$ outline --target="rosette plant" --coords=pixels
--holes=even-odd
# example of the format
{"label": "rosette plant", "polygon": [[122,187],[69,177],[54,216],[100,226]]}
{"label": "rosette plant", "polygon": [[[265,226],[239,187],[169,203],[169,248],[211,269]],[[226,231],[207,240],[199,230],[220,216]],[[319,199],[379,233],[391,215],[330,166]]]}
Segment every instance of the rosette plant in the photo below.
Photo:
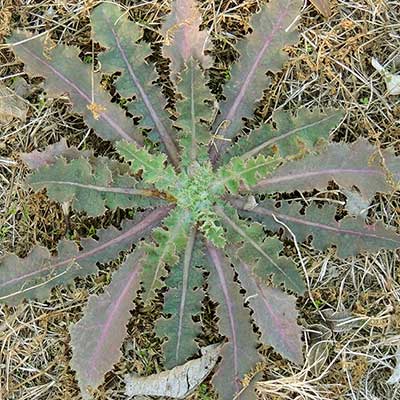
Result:
{"label": "rosette plant", "polygon": [[[241,389],[244,375],[263,359],[257,349],[263,342],[294,363],[303,363],[301,330],[297,323],[296,296],[306,291],[302,272],[291,258],[284,255],[282,237],[299,242],[312,238],[312,247],[322,251],[334,246],[338,257],[349,257],[364,251],[399,248],[400,239],[394,230],[381,222],[339,213],[335,205],[310,202],[307,206],[297,201],[276,203],[276,193],[306,192],[325,189],[332,180],[342,189],[355,191],[368,201],[378,192],[392,192],[400,179],[399,162],[392,150],[377,149],[366,140],[360,139],[351,144],[329,142],[329,134],[341,121],[343,114],[333,109],[276,111],[271,124],[244,131],[244,119],[251,119],[257,103],[271,82],[267,75],[281,70],[288,57],[282,48],[295,42],[298,36],[295,25],[303,0],[272,0],[251,18],[252,32],[238,43],[239,59],[233,65],[216,113],[214,97],[207,84],[212,60],[205,50],[208,34],[200,29],[201,17],[193,0],[175,0],[163,26],[164,56],[170,59],[171,80],[176,90],[175,118],[171,118],[153,66],[146,61],[151,52],[150,45],[142,40],[143,31],[117,4],[105,3],[94,8],[91,15],[92,40],[101,46],[98,72],[79,60],[79,48],[62,45],[52,46],[42,37],[32,37],[26,32],[15,32],[9,40],[29,75],[45,77],[48,96],[55,97],[67,94],[72,108],[98,136],[115,144],[119,158],[95,157],[92,153],[67,146],[63,141],[22,157],[33,171],[26,181],[33,190],[46,190],[49,198],[92,216],[120,208],[135,210],[134,218],[123,223],[120,229],[113,227],[97,231],[98,238],[81,238],[80,242],[64,239],[59,242],[56,255],[37,245],[24,259],[8,254],[0,260],[0,297],[3,302],[13,306],[24,299],[45,299],[53,287],[96,272],[98,263],[107,263],[125,254],[124,261],[103,293],[90,297],[82,319],[70,329],[73,354],[71,362],[84,397],[103,382],[104,376],[119,359],[133,302],[139,291],[143,302],[148,305],[163,288],[163,316],[156,322],[155,331],[162,338],[166,369],[182,364],[199,353],[197,338],[202,329],[198,317],[206,293],[217,304],[218,328],[225,340],[212,382],[221,399],[232,400]],[[102,78],[116,74],[115,90],[126,101],[124,110],[101,85]]]}

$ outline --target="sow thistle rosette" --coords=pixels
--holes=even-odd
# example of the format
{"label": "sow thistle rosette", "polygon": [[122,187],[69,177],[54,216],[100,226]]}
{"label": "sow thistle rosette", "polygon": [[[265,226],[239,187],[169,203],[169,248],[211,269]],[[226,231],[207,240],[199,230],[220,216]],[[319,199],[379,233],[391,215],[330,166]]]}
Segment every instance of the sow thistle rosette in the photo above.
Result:
{"label": "sow thistle rosette", "polygon": [[[289,241],[294,234],[298,243],[312,237],[313,248],[323,251],[334,246],[339,257],[353,256],[361,252],[400,248],[400,239],[394,230],[380,222],[367,223],[362,216],[337,218],[336,205],[317,206],[313,201],[302,213],[303,204],[296,202],[275,205],[274,194],[323,190],[333,181],[344,191],[356,189],[365,201],[370,201],[376,192],[394,192],[400,179],[399,162],[392,150],[377,149],[366,140],[360,139],[351,144],[329,142],[329,134],[341,122],[342,114],[334,109],[277,111],[273,114],[274,124],[262,125],[246,135],[243,130],[244,118],[251,119],[257,103],[270,83],[266,74],[279,72],[287,60],[283,47],[294,43],[298,36],[294,23],[298,16],[302,0],[271,1],[252,17],[253,32],[238,43],[239,59],[232,67],[217,117],[213,120],[215,99],[207,84],[207,71],[213,61],[204,51],[208,39],[206,31],[200,31],[201,17],[192,0],[176,0],[162,30],[165,40],[164,55],[171,60],[171,76],[177,92],[176,122],[165,108],[166,100],[154,81],[158,78],[154,68],[146,61],[151,53],[150,45],[142,41],[143,31],[115,4],[105,3],[94,8],[91,17],[92,39],[104,49],[98,56],[102,70],[93,74],[91,66],[80,62],[78,48],[61,45],[49,49],[44,38],[17,31],[9,40],[30,76],[45,76],[47,94],[53,97],[68,94],[73,111],[82,115],[86,124],[101,138],[113,142],[121,161],[69,148],[64,141],[22,157],[34,172],[26,180],[33,190],[46,189],[50,198],[94,217],[119,208],[136,210],[134,219],[125,221],[119,230],[113,227],[97,231],[98,239],[82,238],[78,243],[64,239],[59,242],[56,256],[43,247],[34,247],[26,259],[8,254],[0,260],[0,298],[12,306],[25,299],[45,299],[54,287],[97,272],[97,264],[110,262],[125,253],[125,259],[102,294],[90,296],[83,318],[70,329],[73,352],[71,363],[84,396],[103,383],[104,375],[119,360],[134,300],[139,290],[147,306],[164,287],[163,315],[156,323],[156,333],[162,338],[166,369],[178,366],[200,353],[197,338],[202,331],[198,318],[206,292],[217,305],[218,327],[224,339],[219,363],[211,380],[221,399],[231,400],[242,388],[243,377],[263,359],[257,349],[261,343],[271,346],[285,358],[299,364],[303,362],[301,328],[297,323],[296,296],[305,293],[304,280],[298,266],[283,254],[283,246],[277,234],[283,230]],[[115,89],[125,99],[128,113],[111,100],[111,96],[100,83],[103,77],[117,73]],[[140,121],[135,126],[130,114]],[[152,147],[144,145],[154,138]]]}

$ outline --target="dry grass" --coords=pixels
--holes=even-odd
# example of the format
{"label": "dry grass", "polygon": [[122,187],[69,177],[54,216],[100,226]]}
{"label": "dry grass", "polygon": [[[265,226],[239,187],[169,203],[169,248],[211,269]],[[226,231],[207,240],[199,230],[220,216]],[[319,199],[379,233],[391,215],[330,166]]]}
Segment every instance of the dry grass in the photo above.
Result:
{"label": "dry grass", "polygon": [[[265,349],[265,380],[257,386],[262,399],[400,399],[398,388],[385,384],[394,365],[394,355],[400,343],[400,276],[396,252],[386,252],[344,260],[337,259],[332,252],[321,254],[302,244],[290,250],[307,272],[309,294],[298,301],[303,324],[309,327],[305,334],[307,355],[305,367],[301,369],[283,360],[270,349]],[[257,113],[257,119],[269,120],[273,109],[334,106],[346,110],[346,119],[334,135],[335,140],[351,140],[362,135],[383,146],[395,146],[399,151],[400,129],[400,96],[388,96],[382,78],[372,68],[370,61],[373,56],[393,71],[400,66],[400,1],[380,0],[332,0],[335,15],[326,22],[309,6],[303,10],[300,28],[302,40],[289,50],[291,60],[283,72],[276,76],[271,90],[267,91]],[[70,357],[68,326],[79,318],[88,295],[99,291],[108,280],[114,264],[102,268],[98,276],[76,282],[75,288],[57,288],[46,303],[28,302],[14,308],[0,306],[0,398],[21,400],[68,399],[80,398],[76,382],[68,364]],[[100,153],[107,153],[110,147],[89,135],[81,119],[70,114],[66,101],[42,98],[41,80],[33,80],[26,98],[30,105],[30,113],[25,123],[16,121],[0,128],[0,253],[11,250],[23,255],[36,243],[53,249],[67,229],[62,209],[42,195],[29,193],[22,185],[27,171],[18,160],[17,153],[32,150],[66,137],[71,144],[91,147]],[[81,46],[84,54],[90,54],[88,11],[95,3],[91,1],[54,1],[0,0],[0,40],[17,26],[38,34],[45,33],[57,41]],[[96,399],[124,399],[122,375],[128,371],[151,373],[160,369],[160,344],[150,332],[158,308],[146,312],[137,307],[129,327],[129,337],[124,344],[124,357],[107,377],[106,384],[96,393]],[[212,74],[214,90],[219,94],[227,66],[235,57],[234,40],[248,30],[247,16],[257,8],[259,1],[201,0],[201,6],[205,22],[218,45],[217,64]],[[135,18],[147,27],[147,37],[153,39],[160,18],[168,9],[168,1],[128,1]],[[400,202],[397,195],[375,197],[371,213],[391,225],[399,227]],[[102,219],[89,219],[81,215],[70,215],[69,232],[73,235],[87,235],[93,228],[118,222],[121,217],[118,213],[111,213]],[[5,45],[0,50],[0,82],[13,86],[24,76],[20,65]],[[326,318],[326,310],[349,311],[350,323],[339,327]],[[342,200],[333,189],[318,196],[321,201]],[[209,314],[205,311],[206,339],[214,336]],[[203,387],[194,398],[205,400],[215,398]],[[319,328],[326,333],[319,337],[315,332]]]}

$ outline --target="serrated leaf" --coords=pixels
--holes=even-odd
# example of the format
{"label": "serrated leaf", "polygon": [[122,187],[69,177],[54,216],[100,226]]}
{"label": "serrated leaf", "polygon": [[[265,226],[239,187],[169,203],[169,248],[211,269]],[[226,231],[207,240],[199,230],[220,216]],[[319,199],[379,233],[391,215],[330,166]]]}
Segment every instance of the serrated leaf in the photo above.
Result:
{"label": "serrated leaf", "polygon": [[227,337],[228,341],[223,345],[221,353],[222,359],[213,377],[212,382],[216,389],[221,400],[232,400],[236,394],[240,392],[244,375],[260,361],[260,357],[256,349],[257,345],[257,337],[253,331],[249,311],[243,304],[244,300],[240,292],[240,286],[234,280],[234,272],[223,252],[208,242],[206,246],[206,267],[209,273],[208,282],[208,291],[212,300],[218,302],[217,313],[219,318],[218,325],[220,333]]}
{"label": "serrated leaf", "polygon": [[35,170],[45,166],[53,165],[59,157],[63,157],[65,160],[69,161],[80,158],[88,158],[94,155],[92,150],[86,150],[82,151],[74,147],[68,147],[66,140],[63,137],[60,141],[48,146],[42,151],[35,150],[29,153],[21,153],[19,156],[24,162],[31,170]]}
{"label": "serrated leaf", "polygon": [[283,158],[296,155],[300,153],[312,151],[318,142],[328,139],[331,130],[336,128],[343,116],[342,113],[336,110],[326,110],[321,113],[318,109],[310,110],[303,108],[298,110],[296,117],[289,112],[283,110],[275,111],[272,118],[276,125],[268,124],[264,125],[252,131],[248,136],[240,138],[228,151],[224,157],[225,162],[234,156],[238,156],[246,160],[259,154],[270,155],[277,153]]}
{"label": "serrated leaf", "polygon": [[163,226],[154,230],[152,236],[155,243],[146,243],[144,247],[147,257],[145,261],[141,278],[144,292],[142,297],[146,305],[154,298],[157,289],[161,288],[165,285],[162,281],[166,274],[165,266],[173,267],[178,263],[180,254],[185,248],[192,221],[190,213],[184,209],[175,209],[163,222]]}
{"label": "serrated leaf", "polygon": [[12,305],[16,304],[23,299],[41,299],[46,298],[52,288],[60,284],[66,284],[72,281],[75,277],[88,275],[97,271],[96,263],[105,263],[111,261],[117,257],[121,251],[127,250],[137,241],[152,231],[171,210],[171,206],[158,208],[153,211],[140,213],[131,221],[126,222],[120,231],[113,227],[98,231],[98,240],[88,238],[81,241],[81,251],[73,241],[63,240],[59,243],[56,256],[52,256],[48,250],[40,246],[36,247],[24,258],[19,258],[14,255],[8,255],[0,259],[0,301]]}
{"label": "serrated leaf", "polygon": [[116,147],[117,151],[125,160],[130,162],[132,171],[135,175],[141,170],[143,173],[143,178],[147,183],[155,185],[159,190],[167,190],[175,185],[177,178],[173,168],[171,165],[167,165],[167,160],[165,155],[161,153],[157,154],[151,154],[144,148],[140,148],[133,143],[121,142],[117,142]]}
{"label": "serrated leaf", "polygon": [[193,316],[197,315],[201,312],[204,293],[202,289],[203,278],[201,270],[197,268],[199,261],[199,249],[195,246],[196,238],[196,231],[193,229],[188,239],[183,258],[179,264],[172,268],[171,272],[166,281],[168,291],[165,296],[163,311],[164,315],[170,315],[167,319],[165,316],[156,321],[156,331],[158,336],[163,337],[167,337],[167,341],[163,345],[163,352],[165,356],[165,366],[170,369],[185,362],[198,351],[198,346],[194,339],[201,333],[201,327],[199,323],[193,321]]}
{"label": "serrated leaf", "polygon": [[178,166],[178,152],[174,137],[174,132],[169,115],[165,110],[166,100],[159,87],[152,84],[157,78],[157,74],[153,66],[149,65],[145,60],[151,53],[150,45],[142,41],[138,42],[143,36],[143,30],[138,24],[128,19],[128,13],[122,11],[119,5],[112,3],[102,3],[94,9],[91,15],[92,29],[92,39],[108,50],[99,55],[103,72],[110,74],[117,72],[121,73],[115,83],[117,91],[125,98],[134,98],[134,102],[128,104],[128,109],[133,115],[143,117],[140,123],[142,127],[154,129],[161,139],[172,163]]}
{"label": "serrated leaf", "polygon": [[270,345],[279,353],[286,358],[298,364],[302,364],[303,360],[301,336],[302,332],[301,328],[297,324],[298,313],[296,309],[296,298],[283,292],[278,288],[269,287],[257,275],[252,272],[252,267],[239,259],[233,263],[241,284],[246,291],[246,296],[250,306],[254,313],[252,316],[261,333],[261,339],[265,344]]}
{"label": "serrated leaf", "polygon": [[[261,97],[270,82],[265,75],[267,71],[276,73],[280,71],[287,59],[287,55],[282,49],[286,46],[295,42],[298,34],[294,31],[294,23],[298,15],[303,2],[302,0],[283,0],[268,3],[261,11],[252,18],[251,23],[254,31],[238,45],[238,50],[241,55],[239,62],[235,63],[231,72],[231,78],[224,88],[225,101],[220,106],[221,113],[215,122],[213,127],[223,139],[231,139],[240,132],[243,123],[241,119],[252,117],[255,104]],[[215,143],[217,148],[211,148],[211,158],[214,163],[229,144],[227,140],[220,140]]]}
{"label": "serrated leaf", "polygon": [[240,188],[251,187],[255,186],[260,180],[272,173],[273,170],[280,164],[280,160],[275,157],[265,157],[262,155],[245,160],[244,160],[239,157],[232,158],[229,163],[219,169],[215,180],[214,187],[224,186],[233,194],[238,192]]}
{"label": "serrated leaf", "polygon": [[49,96],[56,98],[62,95],[68,94],[74,111],[82,115],[87,125],[94,129],[95,133],[105,140],[115,141],[124,139],[129,142],[135,142],[141,146],[143,142],[143,136],[134,126],[132,122],[120,107],[111,102],[111,96],[102,88],[100,75],[92,73],[91,66],[83,63],[78,57],[80,49],[70,46],[59,45],[51,50],[45,40],[43,36],[35,37],[25,32],[16,32],[8,40],[8,44],[14,44],[13,49],[19,59],[23,60],[27,73],[34,76],[42,76],[46,78],[46,90]]}
{"label": "serrated leaf", "polygon": [[[252,266],[252,270],[262,279],[265,279],[272,274],[272,279],[275,284],[279,285],[283,282],[286,288],[292,290],[297,293],[303,293],[305,289],[303,279],[299,273],[293,261],[286,257],[279,255],[283,248],[282,244],[276,237],[266,237],[262,225],[255,223],[250,223],[240,220],[234,211],[220,207],[215,207],[217,214],[221,219],[228,232],[227,242],[235,245],[239,248],[237,255],[240,259]],[[237,206],[234,200],[230,203]]]}
{"label": "serrated leaf", "polygon": [[[140,206],[151,206],[151,197],[156,197],[156,190],[135,188],[137,183],[135,179],[126,174],[120,175],[119,171],[124,166],[105,157],[101,157],[90,160],[82,158],[72,160],[67,163],[64,159],[60,159],[50,166],[40,168],[27,178],[27,183],[35,190],[46,188],[49,197],[61,203],[70,202],[74,210],[84,211],[91,216],[102,215],[106,210],[106,206],[110,209],[135,207]],[[155,198],[154,204],[160,203]]]}
{"label": "serrated leaf", "polygon": [[[365,198],[369,199],[379,192],[393,192],[400,181],[400,174],[397,161],[396,165],[391,164],[389,160],[394,160],[392,155],[387,151],[378,152],[376,147],[370,144],[364,139],[359,139],[352,144],[342,143],[332,143],[327,146],[326,150],[317,155],[309,155],[301,160],[290,162],[277,169],[268,177],[261,181],[251,189],[252,192],[263,193],[283,192],[287,191],[292,192],[296,190],[303,191],[309,191],[315,189],[324,190],[330,181],[335,181],[339,186],[349,190],[355,185]],[[382,164],[387,156],[389,164],[393,171],[383,168]]]}
{"label": "serrated leaf", "polygon": [[332,246],[336,246],[338,256],[342,258],[353,256],[365,251],[377,251],[383,249],[394,249],[400,247],[400,236],[395,233],[393,229],[387,228],[380,221],[370,225],[361,217],[345,217],[339,221],[335,220],[336,206],[327,205],[320,208],[314,204],[307,207],[305,214],[300,214],[301,204],[297,203],[290,204],[284,203],[277,209],[272,201],[265,201],[248,211],[243,209],[244,199],[235,199],[230,202],[240,210],[241,215],[261,221],[268,230],[279,230],[284,227],[275,220],[281,221],[288,226],[295,236],[297,241],[302,242],[312,235],[313,237],[312,244],[314,248],[324,251]]}
{"label": "serrated leaf", "polygon": [[90,296],[82,319],[70,328],[71,340],[73,355],[70,366],[75,370],[83,398],[87,399],[92,398],[87,391],[88,387],[97,388],[103,381],[104,376],[120,358],[122,354],[120,349],[127,332],[127,324],[130,318],[130,311],[133,306],[133,300],[140,286],[140,274],[144,252],[139,249],[128,256],[122,266],[114,273],[110,284],[102,294]]}
{"label": "serrated leaf", "polygon": [[181,130],[178,135],[180,146],[182,147],[181,162],[182,167],[189,167],[194,161],[201,162],[208,159],[206,148],[200,145],[208,144],[211,138],[209,127],[206,123],[212,120],[213,114],[212,108],[206,102],[213,102],[213,96],[206,84],[205,76],[193,58],[190,58],[185,69],[181,72],[181,79],[176,88],[183,98],[177,101],[176,107],[179,117],[175,125]]}
{"label": "serrated leaf", "polygon": [[209,37],[207,31],[200,31],[200,26],[202,22],[201,14],[197,8],[195,0],[174,0],[172,3],[172,8],[171,12],[167,17],[162,27],[162,33],[164,37],[164,43],[163,52],[164,56],[171,59],[171,70],[174,77],[181,71],[191,57],[200,62],[203,68],[209,68],[212,64],[212,60],[210,56],[206,55],[204,51]]}
{"label": "serrated leaf", "polygon": [[201,349],[201,357],[195,359],[187,362],[170,370],[162,372],[146,377],[139,377],[135,375],[129,375],[125,376],[126,395],[130,398],[134,396],[138,398],[143,395],[160,397],[164,398],[185,399],[193,393],[193,392],[211,372],[217,363],[220,354],[221,346],[213,344]]}

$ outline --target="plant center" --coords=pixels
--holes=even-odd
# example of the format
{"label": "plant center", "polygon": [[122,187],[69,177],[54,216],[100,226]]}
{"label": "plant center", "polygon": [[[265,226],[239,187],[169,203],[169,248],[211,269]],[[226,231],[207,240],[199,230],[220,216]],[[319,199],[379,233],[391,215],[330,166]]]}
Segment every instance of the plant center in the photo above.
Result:
{"label": "plant center", "polygon": [[210,162],[202,165],[197,164],[189,173],[185,172],[180,173],[178,177],[176,188],[172,189],[171,193],[177,200],[177,205],[190,211],[193,220],[199,224],[199,228],[211,240],[217,245],[221,246],[224,242],[223,237],[223,230],[219,225],[218,218],[213,209],[214,205],[219,202],[219,198],[222,194],[221,190],[210,189],[216,178],[214,174]]}
{"label": "plant center", "polygon": [[195,221],[199,221],[204,214],[211,210],[218,197],[218,193],[212,193],[210,189],[212,183],[215,178],[210,165],[206,164],[204,165],[197,165],[191,172],[193,173],[182,172],[178,178],[177,187],[171,192],[177,200],[178,206],[190,210]]}

